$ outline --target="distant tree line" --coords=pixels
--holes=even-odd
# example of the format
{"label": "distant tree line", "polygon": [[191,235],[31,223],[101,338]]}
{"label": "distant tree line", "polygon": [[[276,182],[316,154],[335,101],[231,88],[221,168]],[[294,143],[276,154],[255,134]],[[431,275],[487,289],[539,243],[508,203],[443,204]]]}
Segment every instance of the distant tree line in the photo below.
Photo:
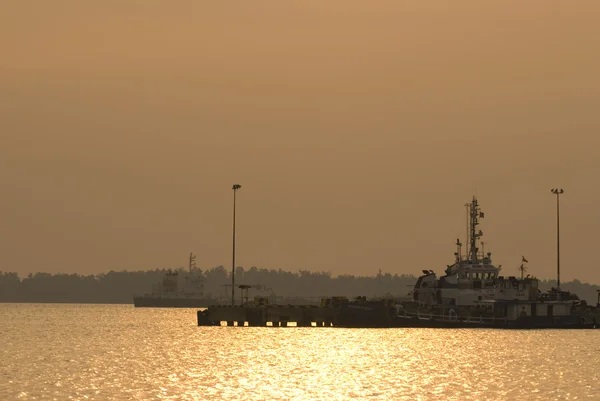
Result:
{"label": "distant tree line", "polygon": [[[595,305],[598,300],[598,290],[600,290],[600,286],[586,283],[583,283],[576,279],[569,282],[561,282],[561,290],[565,291],[569,291],[577,295],[580,299],[585,300],[589,304]],[[539,289],[544,292],[556,286],[556,280],[540,280]]]}
{"label": "distant tree line", "polygon": [[[151,292],[153,287],[160,282],[168,270],[164,269],[146,271],[113,271],[96,275],[34,273],[22,278],[17,273],[0,271],[0,302],[53,302],[76,303],[133,303],[133,295],[140,295]],[[236,270],[236,285],[244,284],[262,287],[261,295],[273,294],[279,298],[317,298],[329,296],[393,296],[406,295],[417,280],[414,276],[394,275],[387,273],[369,277],[365,276],[343,275],[333,277],[329,272],[312,272],[305,269],[295,273],[286,271],[252,267],[248,269],[239,266]],[[204,278],[205,295],[217,299],[229,299],[231,295],[231,271],[222,266],[218,266],[199,272]],[[240,297],[240,290],[236,288],[236,298]],[[184,274],[186,270],[182,268],[178,271]],[[250,296],[257,291],[250,289]]]}
{"label": "distant tree line", "polygon": [[[0,271],[0,302],[53,302],[76,303],[132,303],[134,294],[139,295],[151,292],[153,286],[160,282],[167,270],[158,269],[147,271],[113,271],[95,275],[34,273],[22,278],[16,273]],[[274,293],[279,299],[294,298],[315,299],[328,296],[365,296],[370,297],[393,296],[406,296],[411,290],[417,279],[414,275],[402,275],[382,273],[372,276],[338,275],[334,277],[328,272],[313,272],[306,270],[294,272],[253,267],[246,269],[239,266],[236,270],[236,284],[261,285],[264,290]],[[222,266],[218,266],[199,272],[204,278],[205,294],[210,297],[226,299],[230,297],[231,272]],[[589,303],[596,303],[599,286],[575,281],[561,283],[561,288],[575,293]],[[557,284],[553,280],[540,280],[540,289],[544,292]],[[179,270],[184,273],[184,269]]]}
{"label": "distant tree line", "polygon": [[154,271],[124,271],[118,272],[112,271],[108,273],[96,275],[33,273],[21,279],[16,273],[0,273],[0,302],[53,302],[76,303],[132,303],[132,293],[143,293],[148,291],[154,283],[159,281],[164,273],[164,269]]}

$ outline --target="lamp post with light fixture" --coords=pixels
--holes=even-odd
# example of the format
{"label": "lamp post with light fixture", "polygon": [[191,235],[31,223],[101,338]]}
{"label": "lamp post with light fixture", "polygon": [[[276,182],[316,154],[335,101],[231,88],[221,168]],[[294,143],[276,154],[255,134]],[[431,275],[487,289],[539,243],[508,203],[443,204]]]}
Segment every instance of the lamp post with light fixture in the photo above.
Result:
{"label": "lamp post with light fixture", "polygon": [[560,212],[559,203],[560,195],[564,193],[563,189],[556,188],[551,190],[551,192],[556,195],[557,203],[557,290],[560,290]]}
{"label": "lamp post with light fixture", "polygon": [[232,253],[232,291],[231,298],[232,306],[236,305],[235,304],[234,298],[235,290],[235,262],[236,240],[236,195],[237,191],[241,188],[241,185],[237,184],[232,185],[233,195],[233,230]]}

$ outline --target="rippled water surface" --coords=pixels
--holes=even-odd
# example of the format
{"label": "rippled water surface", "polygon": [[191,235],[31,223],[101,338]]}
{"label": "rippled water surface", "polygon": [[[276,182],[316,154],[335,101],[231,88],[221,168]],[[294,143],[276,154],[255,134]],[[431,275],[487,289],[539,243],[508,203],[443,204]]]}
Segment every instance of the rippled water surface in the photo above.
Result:
{"label": "rippled water surface", "polygon": [[0,400],[37,399],[157,400],[161,399],[218,400],[236,399],[251,400],[303,399],[310,400],[384,399],[395,400],[515,400],[600,399],[600,330],[561,331],[557,330],[519,331],[496,330],[284,328],[197,327],[195,309],[136,309],[128,305],[0,304]]}

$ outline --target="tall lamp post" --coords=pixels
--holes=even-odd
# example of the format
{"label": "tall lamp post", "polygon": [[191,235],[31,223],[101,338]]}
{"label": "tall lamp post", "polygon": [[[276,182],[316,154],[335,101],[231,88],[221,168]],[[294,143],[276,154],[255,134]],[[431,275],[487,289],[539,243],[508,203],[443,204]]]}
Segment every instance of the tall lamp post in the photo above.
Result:
{"label": "tall lamp post", "polygon": [[232,258],[232,293],[231,298],[232,306],[236,305],[235,304],[234,298],[235,290],[235,265],[236,235],[235,231],[236,227],[236,195],[237,191],[242,187],[238,184],[234,184],[232,188],[234,196],[233,197],[233,225]]}
{"label": "tall lamp post", "polygon": [[560,290],[560,212],[559,203],[560,195],[564,193],[564,190],[556,188],[557,189],[551,189],[551,192],[556,195],[557,203],[557,290]]}

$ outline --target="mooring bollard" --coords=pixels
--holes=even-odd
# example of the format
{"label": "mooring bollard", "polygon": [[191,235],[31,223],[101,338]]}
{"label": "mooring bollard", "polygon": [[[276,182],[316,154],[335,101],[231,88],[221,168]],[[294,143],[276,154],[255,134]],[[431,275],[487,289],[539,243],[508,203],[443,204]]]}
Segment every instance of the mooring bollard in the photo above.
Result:
{"label": "mooring bollard", "polygon": [[198,311],[197,314],[197,318],[198,326],[209,326],[210,324],[209,320],[208,319],[208,314],[203,311]]}

